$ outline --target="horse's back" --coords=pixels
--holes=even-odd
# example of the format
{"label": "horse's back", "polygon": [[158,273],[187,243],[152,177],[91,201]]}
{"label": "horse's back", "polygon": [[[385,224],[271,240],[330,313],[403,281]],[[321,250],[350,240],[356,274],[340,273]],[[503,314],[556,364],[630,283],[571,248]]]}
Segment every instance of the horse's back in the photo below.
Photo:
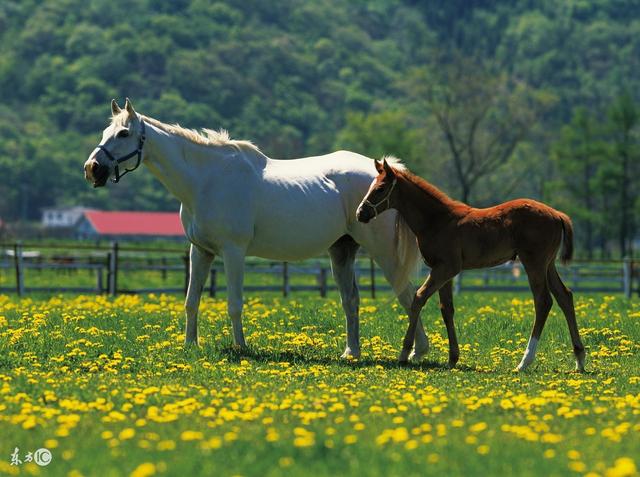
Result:
{"label": "horse's back", "polygon": [[288,160],[268,160],[262,172],[261,180],[257,182],[255,193],[254,237],[249,247],[249,254],[270,258],[292,260],[306,258],[323,252],[336,240],[349,231],[349,224],[354,221],[356,207],[375,174],[372,160],[360,155],[343,150],[328,155]]}

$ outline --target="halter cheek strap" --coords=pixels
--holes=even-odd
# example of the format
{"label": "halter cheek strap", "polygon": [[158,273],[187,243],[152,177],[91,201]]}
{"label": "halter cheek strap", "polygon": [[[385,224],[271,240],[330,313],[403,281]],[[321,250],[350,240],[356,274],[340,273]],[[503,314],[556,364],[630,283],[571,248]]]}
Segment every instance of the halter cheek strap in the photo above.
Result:
{"label": "halter cheek strap", "polygon": [[380,213],[390,208],[390,197],[393,190],[397,182],[397,177],[394,177],[392,184],[387,193],[381,200],[374,204],[368,199],[363,202],[366,206],[367,205],[372,208],[374,212],[374,219],[379,214],[378,209],[379,206],[386,202],[388,207],[380,212]]}
{"label": "halter cheek strap", "polygon": [[[117,184],[124,175],[137,169],[141,162],[142,150],[146,138],[145,129],[145,124],[143,120],[140,120],[140,134],[137,149],[119,158],[115,158],[103,145],[99,145],[96,147],[106,154],[110,161],[115,162],[114,170],[115,176],[111,181]],[[119,169],[119,164],[135,156],[137,155],[136,165],[131,169],[125,168],[124,172],[121,175]]]}

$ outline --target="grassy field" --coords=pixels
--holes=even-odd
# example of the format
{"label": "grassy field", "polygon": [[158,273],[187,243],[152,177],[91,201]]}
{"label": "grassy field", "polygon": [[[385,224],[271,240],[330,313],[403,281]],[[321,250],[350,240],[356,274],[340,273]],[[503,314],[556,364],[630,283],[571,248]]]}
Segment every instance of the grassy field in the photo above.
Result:
{"label": "grassy field", "polygon": [[[244,324],[250,349],[241,353],[233,349],[223,301],[204,299],[200,321],[201,347],[186,349],[182,346],[182,298],[167,296],[123,296],[114,300],[93,296],[17,300],[0,296],[0,475],[209,475],[214,476],[367,475],[581,475],[624,476],[637,475],[640,457],[640,303],[616,297],[582,296],[577,299],[578,320],[588,352],[586,375],[573,373],[574,364],[566,323],[555,306],[544,331],[536,363],[525,374],[512,372],[522,356],[532,323],[533,305],[529,295],[463,294],[456,299],[456,316],[462,356],[457,370],[446,370],[447,350],[444,327],[434,302],[423,313],[433,349],[424,363],[403,368],[395,363],[407,321],[392,298],[363,299],[361,311],[362,359],[346,362],[338,358],[344,347],[343,313],[335,297],[324,300],[310,295],[284,299],[274,295],[248,296]],[[27,454],[43,446],[52,452],[54,460],[46,467],[24,462]],[[23,464],[10,465],[15,447]]]}

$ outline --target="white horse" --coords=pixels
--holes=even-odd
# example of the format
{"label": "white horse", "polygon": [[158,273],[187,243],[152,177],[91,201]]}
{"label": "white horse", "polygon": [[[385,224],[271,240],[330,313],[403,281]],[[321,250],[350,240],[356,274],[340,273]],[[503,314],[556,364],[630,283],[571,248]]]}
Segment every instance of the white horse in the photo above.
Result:
{"label": "white horse", "polygon": [[[385,214],[368,225],[360,224],[355,217],[356,209],[377,173],[373,160],[348,151],[339,151],[327,155],[293,160],[274,160],[265,156],[251,142],[231,140],[225,131],[204,130],[202,134],[137,114],[128,98],[123,110],[112,100],[112,122],[103,132],[102,140],[84,164],[85,176],[96,187],[104,186],[109,178],[114,182],[143,163],[181,203],[180,216],[190,246],[190,278],[185,304],[186,320],[185,343],[197,343],[197,315],[202,291],[214,256],[219,253],[223,258],[228,288],[228,313],[231,319],[235,345],[246,347],[241,318],[243,303],[243,273],[245,256],[253,256],[282,261],[291,261],[314,257],[328,250],[346,318],[346,348],[342,357],[359,357],[359,296],[354,273],[354,261],[358,247],[363,246],[381,268],[405,310],[409,311],[415,290],[409,280],[419,256],[415,237],[397,212]],[[428,340],[420,322],[416,336],[412,359],[420,359],[428,350]]]}

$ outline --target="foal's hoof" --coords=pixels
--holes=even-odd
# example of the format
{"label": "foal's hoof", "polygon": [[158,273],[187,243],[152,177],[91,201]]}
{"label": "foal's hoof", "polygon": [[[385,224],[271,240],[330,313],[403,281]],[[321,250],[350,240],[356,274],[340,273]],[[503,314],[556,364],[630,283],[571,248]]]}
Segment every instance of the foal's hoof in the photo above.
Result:
{"label": "foal's hoof", "polygon": [[409,361],[410,354],[410,350],[402,349],[398,359],[398,363],[401,365],[407,365]]}
{"label": "foal's hoof", "polygon": [[576,372],[584,373],[585,371],[585,362],[586,354],[584,350],[580,351],[582,352],[576,352],[576,369],[575,367]]}
{"label": "foal's hoof", "polygon": [[360,356],[360,350],[352,350],[351,348],[347,347],[341,356],[341,359],[351,360],[352,359],[358,359]]}

